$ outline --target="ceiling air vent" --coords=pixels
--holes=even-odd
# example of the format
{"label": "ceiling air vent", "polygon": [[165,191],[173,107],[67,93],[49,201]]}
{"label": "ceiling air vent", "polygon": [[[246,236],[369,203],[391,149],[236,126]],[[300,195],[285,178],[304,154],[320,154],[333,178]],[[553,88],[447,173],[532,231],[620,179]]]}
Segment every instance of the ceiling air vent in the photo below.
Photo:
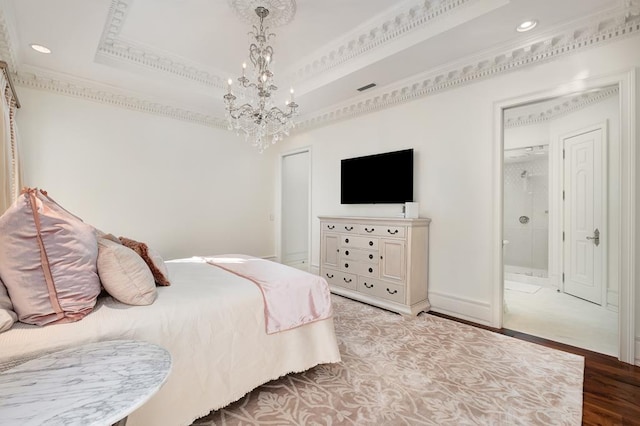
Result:
{"label": "ceiling air vent", "polygon": [[374,87],[377,85],[375,83],[371,83],[357,89],[358,91],[362,91],[361,92]]}

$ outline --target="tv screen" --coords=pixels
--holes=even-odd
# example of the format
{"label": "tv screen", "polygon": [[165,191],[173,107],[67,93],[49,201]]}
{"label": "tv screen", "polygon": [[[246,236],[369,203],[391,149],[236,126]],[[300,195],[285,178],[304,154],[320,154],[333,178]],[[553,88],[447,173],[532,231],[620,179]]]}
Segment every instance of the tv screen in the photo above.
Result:
{"label": "tv screen", "polygon": [[413,201],[413,149],[404,150],[354,158],[345,159],[341,160],[341,204],[380,204],[403,203]]}

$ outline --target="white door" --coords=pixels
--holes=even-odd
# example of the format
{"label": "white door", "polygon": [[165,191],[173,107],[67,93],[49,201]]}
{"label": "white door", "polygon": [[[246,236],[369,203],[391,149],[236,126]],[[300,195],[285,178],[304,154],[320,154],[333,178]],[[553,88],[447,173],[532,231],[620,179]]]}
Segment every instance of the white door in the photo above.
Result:
{"label": "white door", "polygon": [[593,130],[564,138],[564,266],[563,270],[564,292],[600,305],[603,303],[603,291],[605,275],[606,247],[607,234],[605,234],[606,216],[605,212],[606,202],[604,198],[606,194],[605,175],[606,168],[604,164],[606,143],[604,127],[600,127]]}
{"label": "white door", "polygon": [[281,251],[282,263],[308,271],[309,245],[309,169],[310,151],[305,151],[282,156],[282,194]]}

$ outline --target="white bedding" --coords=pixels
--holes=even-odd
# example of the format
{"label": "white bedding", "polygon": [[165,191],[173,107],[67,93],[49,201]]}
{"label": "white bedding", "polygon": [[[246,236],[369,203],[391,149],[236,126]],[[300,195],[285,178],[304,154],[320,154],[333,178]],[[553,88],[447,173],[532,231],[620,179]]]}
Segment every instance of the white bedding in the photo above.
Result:
{"label": "white bedding", "polygon": [[30,358],[42,353],[95,341],[119,339],[136,339],[158,344],[169,350],[173,359],[173,369],[164,387],[147,403],[129,416],[128,425],[188,425],[195,419],[238,399],[251,390],[266,382],[291,372],[304,371],[318,364],[339,362],[340,358],[332,318],[316,322],[288,331],[270,335],[265,334],[263,302],[260,290],[252,282],[202,262],[201,257],[167,262],[172,286],[158,288],[158,298],[152,305],[134,307],[119,303],[108,297],[101,299],[93,312],[79,322],[41,327],[17,324],[10,330],[0,334],[0,369],[5,368],[18,359]]}

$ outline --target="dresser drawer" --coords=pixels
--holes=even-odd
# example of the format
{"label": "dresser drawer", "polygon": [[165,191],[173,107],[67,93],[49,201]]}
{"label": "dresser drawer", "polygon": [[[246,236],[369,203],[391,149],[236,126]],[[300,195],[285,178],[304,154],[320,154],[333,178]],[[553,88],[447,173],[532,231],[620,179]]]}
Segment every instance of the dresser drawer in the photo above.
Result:
{"label": "dresser drawer", "polygon": [[341,255],[342,260],[354,261],[363,262],[371,262],[378,263],[379,257],[378,251],[373,251],[351,248],[343,248]]}
{"label": "dresser drawer", "polygon": [[329,285],[332,285],[354,290],[356,289],[357,282],[357,278],[355,274],[346,273],[329,269],[323,269],[321,277],[325,278]]}
{"label": "dresser drawer", "polygon": [[369,238],[360,236],[342,235],[341,238],[341,245],[344,249],[348,247],[355,248],[374,250],[378,250],[379,241],[378,238]]}
{"label": "dresser drawer", "polygon": [[362,277],[358,277],[358,281],[356,289],[359,292],[384,299],[403,304],[405,303],[405,290],[404,286],[399,285],[384,281],[371,278]]}
{"label": "dresser drawer", "polygon": [[341,271],[363,276],[368,277],[379,277],[379,265],[377,264],[365,262],[359,262],[342,259],[340,263],[340,267]]}
{"label": "dresser drawer", "polygon": [[321,226],[321,230],[326,232],[347,233],[351,233],[355,234],[357,233],[356,229],[356,225],[350,224],[341,223],[333,222],[322,222]]}
{"label": "dresser drawer", "polygon": [[328,222],[322,222],[321,227],[322,231],[342,233],[350,233],[357,234],[357,225],[348,223]]}
{"label": "dresser drawer", "polygon": [[405,238],[406,234],[406,227],[404,226],[373,225],[358,225],[356,229],[357,229],[358,234],[375,236],[390,237],[401,238]]}

